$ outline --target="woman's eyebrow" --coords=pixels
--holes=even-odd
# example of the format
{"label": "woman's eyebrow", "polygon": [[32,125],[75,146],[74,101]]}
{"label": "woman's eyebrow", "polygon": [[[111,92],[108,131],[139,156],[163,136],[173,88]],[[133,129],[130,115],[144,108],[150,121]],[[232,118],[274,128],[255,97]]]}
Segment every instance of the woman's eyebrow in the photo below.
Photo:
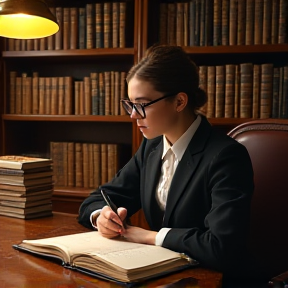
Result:
{"label": "woman's eyebrow", "polygon": [[[141,102],[142,101],[150,101],[152,100],[146,97],[142,97],[144,96],[140,97],[137,97],[133,100],[135,101]],[[130,101],[132,102],[134,101],[131,101],[131,98]]]}

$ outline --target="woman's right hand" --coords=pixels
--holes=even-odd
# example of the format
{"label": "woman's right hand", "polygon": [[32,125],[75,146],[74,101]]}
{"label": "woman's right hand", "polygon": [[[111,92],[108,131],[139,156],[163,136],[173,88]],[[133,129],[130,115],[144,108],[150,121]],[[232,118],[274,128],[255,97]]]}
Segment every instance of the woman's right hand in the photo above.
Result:
{"label": "woman's right hand", "polygon": [[107,206],[105,206],[101,211],[101,212],[96,221],[98,230],[101,235],[106,238],[114,238],[118,236],[124,234],[125,230],[123,223],[124,222],[127,215],[127,211],[126,208],[121,207],[117,209],[118,215],[114,212],[113,212],[111,208]]}

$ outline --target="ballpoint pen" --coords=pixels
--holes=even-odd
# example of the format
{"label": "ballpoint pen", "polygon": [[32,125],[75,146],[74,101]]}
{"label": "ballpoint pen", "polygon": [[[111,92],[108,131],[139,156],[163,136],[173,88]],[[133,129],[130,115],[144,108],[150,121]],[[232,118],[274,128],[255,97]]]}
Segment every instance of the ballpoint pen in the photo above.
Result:
{"label": "ballpoint pen", "polygon": [[104,200],[109,207],[110,207],[112,211],[116,213],[116,214],[123,224],[123,227],[126,228],[126,225],[124,220],[123,222],[117,212],[117,207],[112,201],[105,191],[101,189],[100,191]]}

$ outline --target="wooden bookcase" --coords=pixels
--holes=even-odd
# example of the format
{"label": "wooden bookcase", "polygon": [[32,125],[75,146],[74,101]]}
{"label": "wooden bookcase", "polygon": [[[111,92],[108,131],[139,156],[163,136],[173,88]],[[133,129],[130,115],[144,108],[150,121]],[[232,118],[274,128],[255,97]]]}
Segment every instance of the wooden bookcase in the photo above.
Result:
{"label": "wooden bookcase", "polygon": [[[154,0],[127,0],[127,8],[126,48],[103,48],[64,50],[22,51],[4,51],[8,41],[2,38],[1,79],[0,109],[1,115],[1,131],[0,154],[40,153],[49,156],[49,141],[56,141],[114,142],[124,145],[125,151],[121,157],[121,165],[125,163],[138,148],[142,140],[142,136],[134,122],[127,116],[115,116],[41,115],[22,115],[9,113],[9,71],[25,72],[34,70],[45,76],[61,76],[68,75],[76,78],[83,77],[92,71],[104,69],[120,69],[126,71],[144,55],[146,49],[154,43],[159,41],[159,30],[160,4],[165,1]],[[184,45],[185,50],[197,65],[214,65],[237,64],[250,62],[255,64],[272,63],[276,65],[288,65],[288,43],[283,44],[247,45],[194,46]],[[60,211],[77,213],[79,205],[92,190],[63,187],[55,187],[53,206],[55,210]],[[211,124],[226,133],[237,125],[253,119],[251,118],[209,118]],[[79,6],[83,5],[82,1],[57,1],[57,6]],[[143,220],[139,215],[137,222],[141,224]],[[49,5],[55,5],[56,1],[49,1]]]}

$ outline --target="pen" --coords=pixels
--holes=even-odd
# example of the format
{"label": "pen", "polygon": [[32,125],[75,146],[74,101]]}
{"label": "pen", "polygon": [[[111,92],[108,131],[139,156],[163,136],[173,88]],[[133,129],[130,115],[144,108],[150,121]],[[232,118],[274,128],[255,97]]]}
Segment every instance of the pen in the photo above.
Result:
{"label": "pen", "polygon": [[114,211],[117,215],[119,219],[120,219],[123,224],[123,227],[126,228],[126,226],[124,222],[124,220],[123,222],[117,212],[117,207],[112,201],[105,191],[101,189],[100,191],[105,202],[106,202],[107,206],[109,206],[113,212]]}

